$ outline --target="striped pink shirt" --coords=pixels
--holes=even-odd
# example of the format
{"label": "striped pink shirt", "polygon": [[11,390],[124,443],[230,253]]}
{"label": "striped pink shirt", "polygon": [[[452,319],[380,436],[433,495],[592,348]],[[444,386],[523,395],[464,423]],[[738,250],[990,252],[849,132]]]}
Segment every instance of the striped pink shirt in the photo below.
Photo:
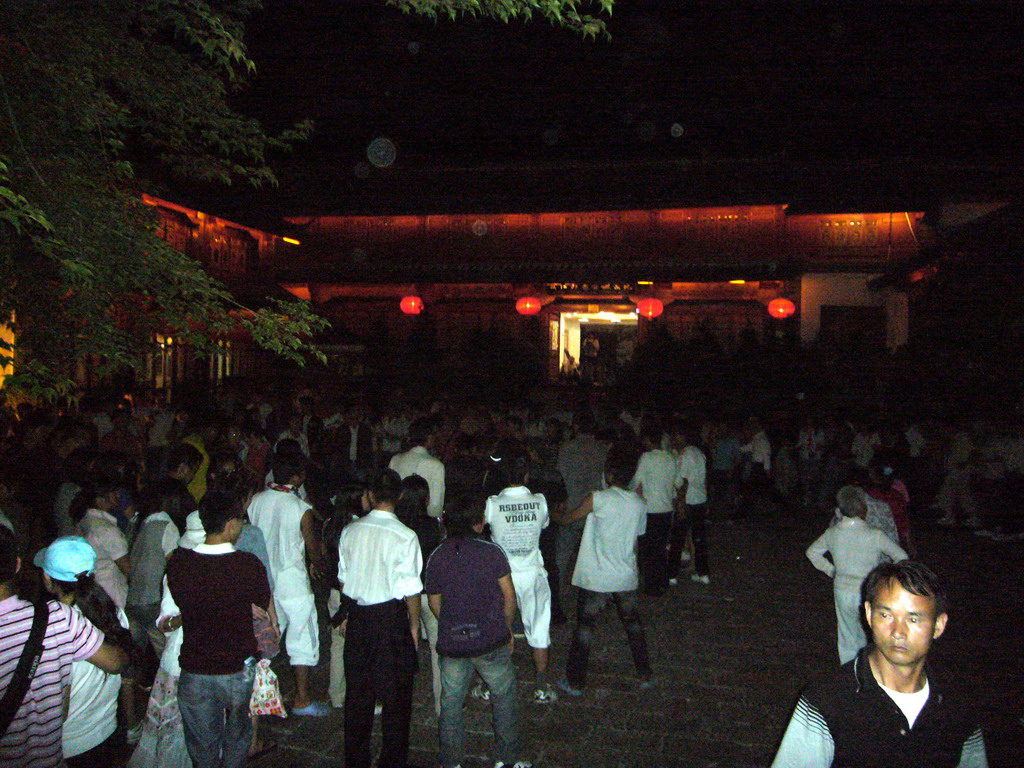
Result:
{"label": "striped pink shirt", "polygon": [[[48,768],[61,765],[63,760],[61,740],[64,690],[69,687],[72,662],[89,658],[97,651],[104,640],[104,635],[76,609],[51,600],[48,604],[50,614],[43,644],[43,653],[35,675],[23,702],[6,734],[0,737],[0,766],[7,768]],[[12,678],[31,628],[33,609],[31,604],[15,596],[0,602],[0,696],[5,692]]]}

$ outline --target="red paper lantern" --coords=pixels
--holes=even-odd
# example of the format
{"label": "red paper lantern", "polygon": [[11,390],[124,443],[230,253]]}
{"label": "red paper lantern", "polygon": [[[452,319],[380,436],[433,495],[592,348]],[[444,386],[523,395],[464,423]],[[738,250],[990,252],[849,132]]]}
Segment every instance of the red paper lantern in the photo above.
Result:
{"label": "red paper lantern", "polygon": [[541,309],[541,303],[539,299],[531,296],[519,298],[516,303],[516,310],[519,314],[529,316],[538,314]]}
{"label": "red paper lantern", "polygon": [[795,304],[788,299],[782,298],[777,298],[769,302],[767,306],[768,311],[771,316],[778,319],[784,319],[793,315],[796,310]]}
{"label": "red paper lantern", "polygon": [[642,316],[651,319],[658,317],[664,312],[664,305],[662,301],[652,298],[646,298],[639,301],[637,305],[638,313]]}
{"label": "red paper lantern", "polygon": [[403,313],[410,315],[418,315],[423,311],[424,303],[420,297],[411,295],[403,297],[400,303],[400,308]]}

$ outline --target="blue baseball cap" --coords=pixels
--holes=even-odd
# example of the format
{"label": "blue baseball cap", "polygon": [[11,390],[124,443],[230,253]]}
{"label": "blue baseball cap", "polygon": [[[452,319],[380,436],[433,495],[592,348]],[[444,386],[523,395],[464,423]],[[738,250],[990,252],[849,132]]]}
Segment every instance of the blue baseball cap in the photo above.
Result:
{"label": "blue baseball cap", "polygon": [[91,576],[95,571],[97,554],[87,540],[79,536],[67,536],[58,538],[47,547],[36,554],[33,560],[34,564],[52,578],[63,582],[75,582],[79,574],[85,573]]}

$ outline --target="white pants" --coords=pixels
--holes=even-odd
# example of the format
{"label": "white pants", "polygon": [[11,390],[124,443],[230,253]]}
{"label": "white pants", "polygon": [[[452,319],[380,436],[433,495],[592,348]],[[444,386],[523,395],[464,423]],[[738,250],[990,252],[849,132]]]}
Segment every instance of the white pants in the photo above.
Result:
{"label": "white pants", "polygon": [[[331,638],[328,695],[333,707],[340,708],[344,706],[346,686],[344,670],[344,651],[345,639],[339,627],[331,627]],[[328,596],[327,604],[329,616],[333,616],[339,610],[341,599],[340,592],[336,589],[331,589]]]}
{"label": "white pants", "polygon": [[292,666],[316,666],[319,660],[319,633],[315,601],[305,571],[291,569],[277,574],[275,578],[274,596],[280,629],[285,641],[285,647]]}
{"label": "white pants", "polygon": [[840,664],[844,664],[854,658],[867,641],[862,622],[862,615],[863,611],[860,590],[835,589],[834,593],[838,635],[837,641]]}
{"label": "white pants", "polygon": [[512,579],[528,645],[532,648],[550,648],[551,592],[546,572],[542,567],[534,570],[520,572],[512,571]]}

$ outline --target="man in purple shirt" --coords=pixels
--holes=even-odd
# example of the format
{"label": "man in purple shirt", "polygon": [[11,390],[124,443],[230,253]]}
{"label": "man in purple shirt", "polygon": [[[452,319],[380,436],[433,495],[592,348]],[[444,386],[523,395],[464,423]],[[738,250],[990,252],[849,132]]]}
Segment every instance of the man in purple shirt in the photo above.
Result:
{"label": "man in purple shirt", "polygon": [[467,495],[445,509],[444,520],[448,537],[432,554],[426,566],[425,587],[431,610],[439,621],[437,648],[442,687],[439,721],[440,760],[442,768],[459,768],[464,752],[465,732],[462,706],[475,674],[479,673],[488,687],[493,710],[496,747],[496,768],[529,768],[530,763],[518,760],[519,742],[515,670],[511,657],[514,639],[510,628],[516,611],[516,601],[509,563],[502,549],[494,543],[479,538],[484,526],[484,500]]}

